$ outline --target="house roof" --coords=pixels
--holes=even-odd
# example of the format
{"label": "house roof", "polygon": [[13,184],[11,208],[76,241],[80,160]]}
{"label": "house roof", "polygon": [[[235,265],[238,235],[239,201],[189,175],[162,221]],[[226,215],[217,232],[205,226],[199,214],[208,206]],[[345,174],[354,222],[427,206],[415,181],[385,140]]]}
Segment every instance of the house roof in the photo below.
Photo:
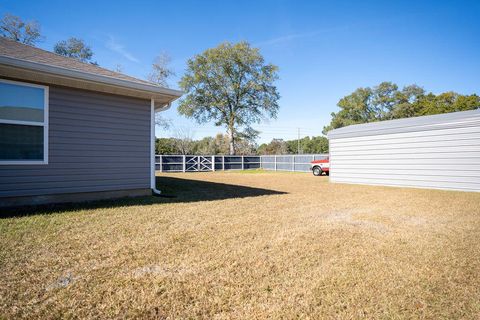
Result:
{"label": "house roof", "polygon": [[415,117],[375,122],[347,126],[329,131],[327,135],[329,139],[346,138],[351,138],[363,136],[372,136],[382,134],[407,133],[410,132],[460,128],[468,126],[478,126],[480,123],[480,109],[477,110],[465,111],[441,114]]}
{"label": "house roof", "polygon": [[[182,95],[181,91],[161,87],[151,82],[139,79],[117,72],[112,71],[89,63],[81,62],[73,58],[67,57],[24,44],[2,37],[0,37],[0,64],[6,68],[0,69],[0,76],[4,76],[50,83],[119,94],[123,94],[143,98],[152,98],[163,104],[169,103]],[[24,70],[21,73],[18,69]]]}

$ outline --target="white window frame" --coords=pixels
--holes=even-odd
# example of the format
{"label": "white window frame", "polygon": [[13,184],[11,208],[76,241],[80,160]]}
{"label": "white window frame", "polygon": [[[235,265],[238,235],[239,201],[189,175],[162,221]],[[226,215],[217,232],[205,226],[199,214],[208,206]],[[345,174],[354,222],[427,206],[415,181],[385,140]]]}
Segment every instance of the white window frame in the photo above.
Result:
{"label": "white window frame", "polygon": [[44,165],[48,164],[49,155],[48,153],[49,147],[49,143],[48,138],[49,134],[49,87],[47,86],[23,82],[8,80],[4,79],[0,79],[0,82],[3,83],[11,84],[28,87],[40,88],[44,90],[44,122],[27,121],[0,119],[0,124],[12,124],[21,125],[36,126],[40,126],[44,128],[43,133],[44,133],[43,142],[43,160],[10,160],[4,161],[0,160],[0,165]]}

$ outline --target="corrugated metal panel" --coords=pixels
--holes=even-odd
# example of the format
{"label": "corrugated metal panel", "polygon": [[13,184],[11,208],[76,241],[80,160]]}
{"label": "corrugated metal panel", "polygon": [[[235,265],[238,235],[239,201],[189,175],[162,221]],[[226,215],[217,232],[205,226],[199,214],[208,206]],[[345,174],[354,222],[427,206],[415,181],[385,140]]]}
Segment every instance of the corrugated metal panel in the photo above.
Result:
{"label": "corrugated metal panel", "polygon": [[50,86],[49,119],[49,165],[24,165],[8,166],[0,165],[0,197],[40,195],[50,194],[150,188],[150,101],[132,98]]}
{"label": "corrugated metal panel", "polygon": [[375,136],[379,134],[387,134],[407,132],[428,131],[436,130],[439,128],[445,129],[454,128],[478,127],[480,123],[480,110],[474,110],[470,111],[458,112],[453,113],[434,115],[392,120],[388,121],[373,122],[367,124],[353,125],[333,130],[328,133],[328,138],[344,138],[362,136]]}
{"label": "corrugated metal panel", "polygon": [[398,186],[471,191],[480,191],[480,110],[424,117],[397,120],[347,127],[335,130],[329,133],[330,151],[330,181],[335,182]]}

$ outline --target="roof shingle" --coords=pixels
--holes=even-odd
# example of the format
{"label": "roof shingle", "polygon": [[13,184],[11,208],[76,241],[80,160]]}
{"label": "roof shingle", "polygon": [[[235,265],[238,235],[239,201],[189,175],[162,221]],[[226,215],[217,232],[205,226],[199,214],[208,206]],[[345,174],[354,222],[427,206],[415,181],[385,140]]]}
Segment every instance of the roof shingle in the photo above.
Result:
{"label": "roof shingle", "polygon": [[27,45],[2,37],[0,37],[0,56],[4,56],[17,59],[54,66],[99,75],[105,76],[117,79],[149,85],[157,85],[151,82],[132,77],[121,73],[116,72],[87,63],[81,62],[73,58],[67,57],[51,52]]}

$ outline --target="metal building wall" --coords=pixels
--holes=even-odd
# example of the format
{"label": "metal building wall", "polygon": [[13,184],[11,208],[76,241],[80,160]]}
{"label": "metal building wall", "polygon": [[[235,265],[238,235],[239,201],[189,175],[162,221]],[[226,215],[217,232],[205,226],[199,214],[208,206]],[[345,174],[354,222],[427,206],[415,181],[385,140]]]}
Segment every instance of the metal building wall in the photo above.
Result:
{"label": "metal building wall", "polygon": [[388,121],[350,126],[334,130],[329,133],[330,153],[330,182],[412,187],[470,191],[480,191],[480,110],[469,111]]}

